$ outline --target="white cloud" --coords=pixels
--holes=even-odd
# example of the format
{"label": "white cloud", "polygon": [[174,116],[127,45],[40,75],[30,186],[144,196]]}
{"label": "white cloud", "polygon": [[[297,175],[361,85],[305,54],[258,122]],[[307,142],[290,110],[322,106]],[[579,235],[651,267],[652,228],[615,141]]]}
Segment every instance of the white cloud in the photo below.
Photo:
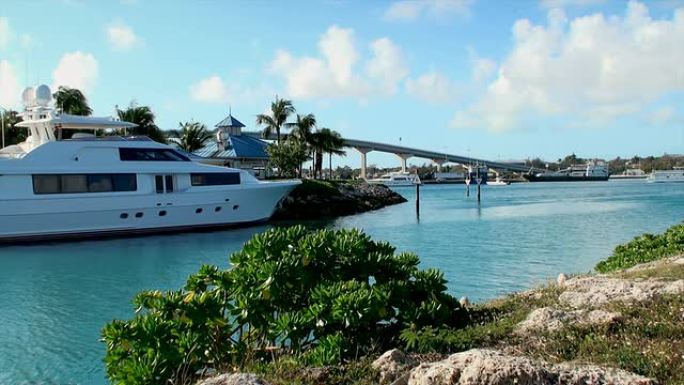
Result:
{"label": "white cloud", "polygon": [[441,19],[450,17],[454,15],[464,17],[470,15],[470,7],[474,0],[402,0],[393,2],[385,11],[383,18],[388,21],[393,21],[408,22],[415,21],[424,16],[434,19]]}
{"label": "white cloud", "polygon": [[10,63],[6,60],[0,60],[0,107],[7,108],[16,108],[19,101],[20,93],[21,92],[18,79]]}
{"label": "white cloud", "polygon": [[190,95],[192,99],[202,102],[215,103],[227,103],[230,99],[230,93],[227,86],[221,78],[217,75],[213,75],[198,82],[190,86]]}
{"label": "white cloud", "polygon": [[430,103],[445,103],[454,102],[458,96],[458,91],[459,87],[444,75],[438,72],[430,72],[420,76],[415,79],[407,79],[406,84],[406,90],[408,94]]}
{"label": "white cloud", "polygon": [[113,24],[106,28],[106,32],[110,45],[116,50],[123,51],[128,50],[135,46],[139,41],[139,39],[134,32],[132,28],[126,25],[122,24]]}
{"label": "white cloud", "polygon": [[381,92],[388,95],[391,95],[396,93],[398,83],[407,76],[409,72],[404,60],[404,55],[400,48],[387,38],[382,38],[371,42],[370,47],[373,54],[372,58],[367,64],[366,69],[369,77],[381,80]]}
{"label": "white cloud", "polygon": [[472,80],[478,83],[489,80],[496,71],[497,65],[495,61],[490,59],[478,57],[475,53],[471,53]]}
{"label": "white cloud", "polygon": [[354,40],[354,31],[332,25],[322,36],[318,44],[321,57],[297,57],[284,50],[278,50],[271,64],[270,71],[284,79],[289,96],[300,98],[320,98],[357,97],[361,99],[377,94],[388,95],[396,93],[397,85],[408,73],[401,49],[388,39],[384,38],[373,41],[370,45],[371,57],[366,61],[365,73],[357,73],[356,68],[361,56],[356,47]]}
{"label": "white cloud", "polygon": [[6,17],[0,17],[0,49],[5,49],[9,43],[10,39],[10,33],[11,33],[8,20]]}
{"label": "white cloud", "polygon": [[557,9],[549,11],[547,25],[534,25],[528,20],[517,20],[512,28],[514,46],[508,56],[501,62],[496,79],[489,83],[482,97],[471,106],[455,115],[451,125],[458,127],[469,126],[484,127],[493,130],[504,130],[519,126],[527,119],[539,116],[567,117],[575,125],[597,124],[637,113],[646,105],[669,93],[684,90],[684,51],[681,47],[684,40],[684,9],[676,10],[671,19],[655,20],[650,17],[646,6],[637,2],[630,2],[624,16],[605,16],[599,13],[568,20],[563,12]]}
{"label": "white cloud", "polygon": [[95,58],[92,54],[78,51],[64,54],[61,58],[56,68],[53,72],[53,84],[52,88],[56,89],[60,86],[66,86],[78,89],[85,93],[92,91],[98,78],[98,64]]}
{"label": "white cloud", "polygon": [[574,6],[588,6],[600,4],[606,2],[606,0],[540,0],[541,7],[550,9],[555,8],[562,8]]}
{"label": "white cloud", "polygon": [[250,85],[250,87],[242,87],[238,85],[230,86],[218,75],[212,75],[208,77],[200,80],[189,87],[189,92],[191,99],[204,103],[212,103],[223,104],[239,102],[242,103],[248,103],[256,101],[260,101],[272,97],[275,93],[272,87],[264,83],[257,85]]}

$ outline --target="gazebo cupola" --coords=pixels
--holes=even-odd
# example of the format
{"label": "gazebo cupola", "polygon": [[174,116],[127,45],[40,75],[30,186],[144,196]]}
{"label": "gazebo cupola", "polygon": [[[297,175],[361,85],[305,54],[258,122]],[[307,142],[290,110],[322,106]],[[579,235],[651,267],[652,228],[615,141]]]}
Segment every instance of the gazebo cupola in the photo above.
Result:
{"label": "gazebo cupola", "polygon": [[232,110],[228,116],[214,126],[218,131],[222,131],[224,134],[240,136],[241,134],[241,128],[246,126],[238,120],[232,116]]}

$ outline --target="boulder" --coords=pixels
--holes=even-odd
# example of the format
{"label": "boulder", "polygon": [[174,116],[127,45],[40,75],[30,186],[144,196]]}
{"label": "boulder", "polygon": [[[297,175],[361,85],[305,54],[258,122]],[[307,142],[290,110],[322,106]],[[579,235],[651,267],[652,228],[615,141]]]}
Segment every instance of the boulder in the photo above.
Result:
{"label": "boulder", "polygon": [[655,279],[650,279],[638,281],[602,276],[589,276],[570,279],[565,282],[566,291],[559,296],[559,302],[577,308],[587,307],[592,308],[599,307],[610,302],[622,302],[629,303],[646,301],[663,294],[677,294],[684,293],[684,280],[666,281]]}
{"label": "boulder", "polygon": [[564,285],[567,279],[567,277],[565,274],[561,273],[560,273],[557,278],[557,285],[561,287]]}
{"label": "boulder", "polygon": [[576,365],[568,363],[562,363],[553,367],[552,370],[558,377],[558,384],[567,385],[607,385],[611,384],[630,385],[655,385],[657,382],[652,379],[619,369],[608,368],[604,368],[592,365]]}
{"label": "boulder", "polygon": [[454,354],[444,360],[431,363],[422,364],[412,370],[407,385],[506,385],[510,384],[527,385],[549,384],[554,383],[554,375],[542,364],[525,357],[506,355],[498,351],[485,349],[475,349]]}
{"label": "boulder", "polygon": [[256,375],[249,373],[234,373],[230,374],[222,374],[217,376],[204,379],[197,383],[196,385],[269,385],[269,384]]}
{"label": "boulder", "polygon": [[564,363],[552,366],[545,362],[535,361],[525,357],[505,354],[496,350],[480,349],[475,349],[455,354],[442,361],[422,364],[412,370],[407,385],[507,385],[511,384],[524,385],[656,385],[655,380],[622,370],[610,368],[604,368],[592,365],[579,365],[571,363]]}
{"label": "boulder", "polygon": [[526,334],[531,332],[542,331],[552,332],[560,330],[563,326],[580,324],[585,325],[590,325],[611,324],[618,321],[621,317],[620,313],[601,310],[594,310],[590,311],[585,309],[580,310],[568,311],[547,307],[534,309],[524,321],[520,322],[515,331],[520,334]]}
{"label": "boulder", "polygon": [[398,379],[401,379],[402,375],[410,369],[416,366],[418,363],[413,359],[398,349],[393,349],[384,353],[372,363],[372,367],[380,373],[380,383],[385,384],[389,384]]}

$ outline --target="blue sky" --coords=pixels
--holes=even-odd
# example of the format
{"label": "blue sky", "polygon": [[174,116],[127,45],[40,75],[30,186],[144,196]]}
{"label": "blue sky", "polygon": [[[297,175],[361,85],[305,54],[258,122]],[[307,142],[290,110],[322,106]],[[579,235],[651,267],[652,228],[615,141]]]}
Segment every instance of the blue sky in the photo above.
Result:
{"label": "blue sky", "polygon": [[[62,84],[83,88],[97,115],[108,115],[133,100],[152,107],[162,128],[176,128],[178,122],[194,119],[212,126],[226,115],[230,104],[234,115],[252,128],[255,114],[262,113],[276,94],[291,98],[300,113],[314,113],[322,126],[334,128],[345,136],[494,159],[519,159],[538,156],[552,160],[572,152],[584,157],[608,157],[684,152],[684,2],[673,0],[638,2],[587,0],[498,1],[454,0],[396,1],[291,1],[191,2],[138,0],[116,1],[4,1],[0,10],[0,105],[16,108],[22,87],[42,83],[54,86]],[[399,164],[393,156],[371,153],[368,162],[383,165]],[[358,155],[351,149],[345,163],[358,165]],[[413,159],[409,163],[420,164],[425,160]]]}

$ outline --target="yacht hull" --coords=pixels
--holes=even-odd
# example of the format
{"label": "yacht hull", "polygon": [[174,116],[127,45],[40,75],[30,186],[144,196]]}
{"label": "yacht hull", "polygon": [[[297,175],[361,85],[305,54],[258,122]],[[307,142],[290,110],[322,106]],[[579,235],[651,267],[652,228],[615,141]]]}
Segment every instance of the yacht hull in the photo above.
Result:
{"label": "yacht hull", "polygon": [[281,199],[296,186],[299,182],[275,182],[242,185],[237,188],[188,193],[166,194],[71,197],[52,197],[48,199],[0,200],[0,242],[22,242],[40,240],[79,239],[84,238],[185,231],[187,230],[242,226],[266,221],[271,217]]}

